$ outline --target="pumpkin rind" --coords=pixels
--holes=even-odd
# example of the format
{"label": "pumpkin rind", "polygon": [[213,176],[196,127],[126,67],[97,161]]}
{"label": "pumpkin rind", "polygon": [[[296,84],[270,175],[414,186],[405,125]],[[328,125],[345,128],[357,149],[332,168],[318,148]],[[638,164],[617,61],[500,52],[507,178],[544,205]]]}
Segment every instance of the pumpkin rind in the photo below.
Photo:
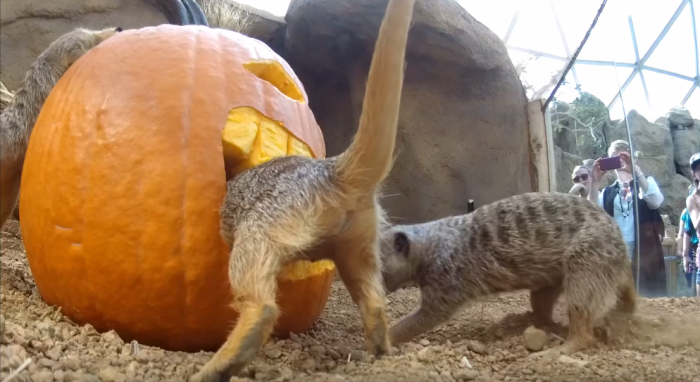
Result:
{"label": "pumpkin rind", "polygon": [[[66,72],[47,99],[37,121],[27,151],[21,187],[21,228],[31,270],[42,297],[49,305],[61,306],[63,314],[79,323],[90,323],[100,331],[114,329],[124,339],[173,350],[214,350],[222,344],[236,319],[227,273],[229,249],[219,235],[219,211],[226,189],[222,142],[222,133],[232,109],[249,107],[287,129],[286,153],[302,155],[326,156],[322,135],[308,106],[308,97],[288,64],[264,44],[234,32],[201,27],[164,25],[122,32],[87,53]],[[316,321],[326,303],[335,269],[330,261],[291,263],[280,275],[279,303],[282,314],[276,330],[281,334],[305,331]],[[250,60],[274,60],[282,65],[307,102],[294,101],[243,67]]]}

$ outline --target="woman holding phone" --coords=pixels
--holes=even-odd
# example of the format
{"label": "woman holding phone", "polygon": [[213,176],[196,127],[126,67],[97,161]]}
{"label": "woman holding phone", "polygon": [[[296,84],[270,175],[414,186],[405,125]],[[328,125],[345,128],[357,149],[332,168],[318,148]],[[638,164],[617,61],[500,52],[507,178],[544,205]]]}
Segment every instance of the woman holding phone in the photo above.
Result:
{"label": "woman holding phone", "polygon": [[[696,262],[696,294],[700,298],[700,256],[698,253],[698,239],[697,232],[700,231],[700,151],[690,157],[690,164],[693,180],[693,184],[686,200],[686,211],[684,215],[684,227],[685,235],[691,238],[686,240],[690,246],[688,259],[685,258],[685,248],[684,251],[684,262],[691,259],[690,253],[694,253],[694,258]],[[686,265],[686,272],[690,271]]]}
{"label": "woman holding phone", "polygon": [[[639,276],[640,294],[649,297],[664,296],[666,292],[666,280],[664,256],[661,241],[664,230],[664,223],[658,210],[664,198],[656,182],[653,177],[644,175],[639,166],[635,166],[636,178],[634,179],[629,145],[626,140],[613,141],[608,150],[608,158],[600,158],[595,161],[592,171],[591,191],[588,196],[589,200],[601,206],[617,223],[627,244],[630,257],[632,261],[635,278],[637,277],[637,247],[640,251]],[[599,183],[605,171],[615,170],[617,180],[599,192]],[[635,219],[639,220],[639,238],[636,234]],[[638,196],[638,211],[636,211],[633,196]]]}
{"label": "woman holding phone", "polygon": [[575,167],[572,173],[572,179],[573,185],[569,192],[569,193],[574,195],[578,195],[582,197],[587,197],[589,193],[592,179],[591,175],[592,163],[589,164],[584,161],[583,165],[579,165]]}

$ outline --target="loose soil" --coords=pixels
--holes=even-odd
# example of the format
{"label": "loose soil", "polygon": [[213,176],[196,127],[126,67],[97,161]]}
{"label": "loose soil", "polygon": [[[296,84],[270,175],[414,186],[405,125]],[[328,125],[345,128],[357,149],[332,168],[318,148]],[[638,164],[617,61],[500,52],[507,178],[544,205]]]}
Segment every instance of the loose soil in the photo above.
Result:
{"label": "loose soil", "polygon": [[[325,311],[312,330],[285,340],[272,339],[240,377],[231,380],[280,381],[536,381],[685,381],[700,382],[700,298],[682,298],[640,299],[638,313],[632,321],[615,327],[608,343],[601,342],[594,348],[570,356],[528,357],[531,352],[525,347],[556,346],[566,335],[566,327],[556,327],[548,334],[527,328],[532,325],[527,292],[495,296],[466,308],[451,321],[396,349],[394,355],[375,360],[364,353],[363,332],[358,312],[342,284],[336,281]],[[0,377],[2,381],[27,360],[32,360],[13,380],[39,382],[62,381],[118,382],[131,381],[182,381],[210,358],[212,353],[190,354],[166,351],[134,343],[125,343],[113,332],[99,334],[90,326],[78,327],[43,302],[33,281],[26,258],[17,221],[10,220],[2,233],[0,296],[4,329],[0,351]],[[417,290],[406,290],[390,295],[388,315],[392,323],[418,306],[421,298]],[[566,325],[561,302],[555,314],[555,320]]]}

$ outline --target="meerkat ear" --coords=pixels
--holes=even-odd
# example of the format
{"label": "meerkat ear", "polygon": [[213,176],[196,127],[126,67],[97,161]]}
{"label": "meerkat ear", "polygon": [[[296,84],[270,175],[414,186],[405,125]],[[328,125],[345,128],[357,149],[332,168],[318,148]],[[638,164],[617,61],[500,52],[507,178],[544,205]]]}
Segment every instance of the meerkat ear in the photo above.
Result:
{"label": "meerkat ear", "polygon": [[407,236],[404,232],[396,232],[394,238],[394,245],[395,251],[404,255],[408,257],[410,246],[410,242]]}

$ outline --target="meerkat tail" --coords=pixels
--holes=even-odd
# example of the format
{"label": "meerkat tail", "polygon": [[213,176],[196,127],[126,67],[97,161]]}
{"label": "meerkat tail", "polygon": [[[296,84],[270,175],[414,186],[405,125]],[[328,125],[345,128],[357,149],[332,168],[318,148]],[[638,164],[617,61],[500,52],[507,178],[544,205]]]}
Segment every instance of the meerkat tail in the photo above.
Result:
{"label": "meerkat tail", "polygon": [[369,72],[362,112],[357,133],[348,149],[340,155],[337,167],[340,178],[353,189],[360,192],[373,190],[388,175],[393,158],[404,73],[406,45],[413,12],[414,0],[390,0],[380,28]]}

